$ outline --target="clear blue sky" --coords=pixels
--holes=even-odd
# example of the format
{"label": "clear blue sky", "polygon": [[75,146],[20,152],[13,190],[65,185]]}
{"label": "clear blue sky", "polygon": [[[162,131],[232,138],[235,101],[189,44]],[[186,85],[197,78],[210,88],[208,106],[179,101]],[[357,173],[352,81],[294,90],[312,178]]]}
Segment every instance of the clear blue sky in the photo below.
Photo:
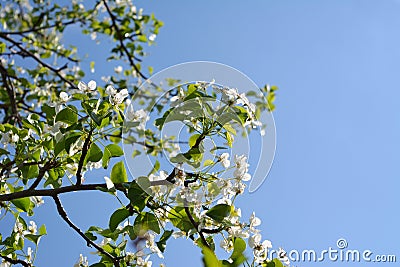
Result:
{"label": "clear blue sky", "polygon": [[[268,178],[260,189],[252,194],[247,194],[240,203],[245,217],[254,209],[263,222],[261,226],[263,237],[270,239],[275,246],[283,246],[286,250],[307,249],[321,250],[336,246],[336,239],[346,238],[350,249],[369,249],[377,254],[396,254],[400,262],[399,239],[399,188],[400,114],[399,110],[400,86],[400,1],[339,0],[335,1],[200,1],[141,1],[136,2],[148,12],[154,12],[165,24],[156,40],[157,44],[151,47],[144,64],[154,67],[155,71],[182,62],[197,60],[208,60],[227,64],[242,71],[261,86],[267,82],[279,86],[274,116],[277,130],[277,147],[275,161]],[[50,235],[42,239],[37,266],[72,266],[80,253],[89,254],[84,243],[56,214],[53,203],[48,199],[45,206],[38,209],[35,219],[39,222],[51,219],[48,228]],[[106,225],[108,217],[118,204],[109,196],[99,199],[96,193],[66,195],[62,198],[72,220],[84,228],[95,224]],[[164,261],[167,267],[201,266],[199,250],[186,241],[170,239]],[[319,263],[297,263],[296,266],[396,266],[394,264],[327,262]],[[115,66],[111,64],[97,64],[95,78],[100,74],[111,74]],[[93,50],[94,43],[84,49]],[[93,179],[100,182],[101,176]]]}

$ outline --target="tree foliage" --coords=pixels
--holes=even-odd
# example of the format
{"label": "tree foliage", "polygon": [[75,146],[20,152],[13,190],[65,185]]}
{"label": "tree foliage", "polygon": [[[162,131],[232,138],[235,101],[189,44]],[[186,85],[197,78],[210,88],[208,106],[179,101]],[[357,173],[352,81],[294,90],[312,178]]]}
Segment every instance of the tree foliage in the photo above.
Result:
{"label": "tree foliage", "polygon": [[[202,250],[204,266],[281,266],[280,261],[268,259],[267,253],[272,244],[267,240],[262,241],[259,229],[260,221],[254,214],[247,220],[241,219],[241,210],[235,206],[235,199],[242,194],[250,177],[246,155],[235,155],[231,165],[230,154],[220,152],[235,145],[234,140],[237,134],[245,135],[262,124],[257,119],[262,112],[272,110],[276,86],[266,86],[259,91],[241,95],[236,89],[217,85],[213,81],[184,84],[171,79],[169,83],[177,85],[157,101],[158,95],[140,94],[138,90],[152,70],[144,71],[141,64],[147,46],[152,45],[163,23],[152,14],[148,15],[128,1],[100,0],[92,5],[74,2],[64,6],[40,0],[28,1],[2,2],[0,21],[2,25],[0,35],[0,79],[1,83],[0,98],[1,119],[0,132],[2,147],[0,151],[0,197],[1,219],[11,215],[16,222],[11,229],[0,228],[0,256],[5,267],[14,264],[33,266],[39,240],[48,234],[45,225],[37,226],[31,218],[38,207],[48,200],[55,202],[59,216],[98,254],[98,261],[90,266],[151,266],[151,261],[147,255],[155,254],[162,258],[170,237],[191,239]],[[72,222],[59,197],[62,193],[94,191],[114,195],[122,204],[109,218],[108,229],[93,225],[85,231]],[[79,52],[80,39],[74,39],[70,45],[64,38],[70,28],[89,36],[94,42],[110,40],[110,51],[104,58],[120,65],[113,74],[99,82],[85,80],[85,70],[81,68],[82,58]],[[141,153],[145,153],[155,158],[155,164],[146,176],[130,178],[124,161]],[[182,151],[174,136],[164,136],[160,134],[164,126],[173,121],[183,122],[187,135]],[[101,167],[109,173],[101,183],[87,183],[85,179]],[[162,171],[161,153],[167,151],[174,168]],[[227,252],[226,260],[217,259],[215,242]],[[203,141],[211,136],[219,142],[208,151]],[[134,95],[142,100],[142,107],[132,106],[129,98]],[[121,143],[135,147],[132,155],[125,155]],[[81,255],[76,266],[89,266],[86,258]],[[128,241],[136,245],[136,251],[127,250]],[[282,250],[278,256],[287,264],[287,258]],[[95,62],[91,62],[88,69],[94,71]],[[161,85],[151,84],[161,91]]]}

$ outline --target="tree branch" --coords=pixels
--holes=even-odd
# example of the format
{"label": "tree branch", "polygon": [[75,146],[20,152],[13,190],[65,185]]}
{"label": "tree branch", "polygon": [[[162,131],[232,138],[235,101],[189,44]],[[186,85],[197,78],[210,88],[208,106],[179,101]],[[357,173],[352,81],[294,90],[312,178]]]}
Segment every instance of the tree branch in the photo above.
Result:
{"label": "tree branch", "polygon": [[92,246],[96,248],[99,252],[105,255],[110,258],[113,262],[116,267],[120,266],[119,264],[119,260],[115,257],[109,253],[107,252],[102,248],[91,240],[83,233],[81,229],[74,224],[69,218],[64,208],[63,207],[61,202],[58,196],[53,196],[57,209],[57,210],[59,214],[66,223],[72,228],[86,241],[88,246]]}
{"label": "tree branch", "polygon": [[13,35],[19,35],[33,32],[37,32],[41,30],[44,30],[53,28],[59,26],[66,26],[77,22],[80,20],[70,20],[72,21],[62,22],[58,22],[51,25],[44,26],[35,28],[36,27],[27,30],[17,31],[10,32],[12,31],[4,32],[0,32],[0,34]]}
{"label": "tree branch", "polygon": [[52,168],[57,166],[57,163],[52,161],[49,161],[45,163],[45,164],[41,169],[40,167],[39,173],[36,179],[29,188],[28,190],[32,190],[36,188],[39,184],[43,178],[46,172],[47,171]]}
{"label": "tree branch", "polygon": [[189,208],[186,204],[188,203],[185,203],[185,207],[184,208],[187,215],[190,221],[195,228],[197,232],[198,232],[200,237],[202,241],[205,246],[211,249],[204,236],[202,231],[198,229],[199,224],[195,221],[191,213],[190,212]]}
{"label": "tree branch", "polygon": [[[39,196],[50,196],[50,197],[65,193],[81,191],[93,191],[101,189],[108,189],[105,183],[101,184],[83,184],[78,186],[74,185],[62,187],[51,189],[39,189],[29,190],[29,189],[13,193],[5,194],[0,195],[0,202],[5,201],[9,201],[17,199],[26,197]],[[120,191],[124,192],[125,190],[123,184],[114,184],[115,188]]]}
{"label": "tree branch", "polygon": [[44,67],[48,69],[58,76],[60,79],[68,84],[73,88],[76,88],[75,84],[69,80],[64,77],[60,72],[60,69],[57,69],[43,61],[34,54],[25,48],[18,42],[16,41],[4,34],[0,33],[0,38],[1,38],[11,43],[17,47],[24,53],[33,59],[37,62]]}
{"label": "tree branch", "polygon": [[134,62],[132,57],[134,56],[129,53],[129,52],[123,41],[124,36],[121,34],[118,26],[116,22],[117,20],[116,16],[113,14],[110,8],[107,3],[107,1],[103,0],[104,5],[106,8],[107,12],[109,15],[111,19],[111,25],[117,33],[118,40],[123,51],[127,57],[130,65],[132,66],[139,75],[141,77],[146,80],[147,80],[147,78],[138,68]]}
{"label": "tree branch", "polygon": [[3,65],[1,63],[0,68],[0,70],[3,83],[8,95],[12,113],[12,117],[16,119],[19,123],[21,120],[21,119],[18,112],[17,105],[15,97],[15,93],[13,89],[10,86],[7,80],[9,76],[7,71]]}
{"label": "tree branch", "polygon": [[91,138],[93,131],[92,129],[91,129],[88,134],[88,135],[85,140],[84,143],[82,150],[82,153],[78,164],[77,173],[76,175],[77,179],[76,185],[78,186],[82,184],[82,170],[83,166],[87,153],[89,149]]}
{"label": "tree branch", "polygon": [[14,265],[15,264],[20,264],[26,267],[30,267],[32,266],[31,264],[19,259],[15,259],[15,260],[7,256],[4,256],[0,254],[0,257],[4,259],[5,261],[10,263]]}

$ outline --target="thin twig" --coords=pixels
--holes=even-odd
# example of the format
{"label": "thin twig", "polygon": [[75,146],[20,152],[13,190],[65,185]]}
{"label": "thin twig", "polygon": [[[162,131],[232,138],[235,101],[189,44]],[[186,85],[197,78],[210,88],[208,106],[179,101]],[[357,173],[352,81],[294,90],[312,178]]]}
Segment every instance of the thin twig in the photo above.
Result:
{"label": "thin twig", "polygon": [[39,169],[39,171],[38,175],[36,179],[29,188],[28,190],[32,190],[36,188],[39,184],[43,178],[46,172],[47,171],[52,168],[54,168],[57,164],[58,163],[51,161],[47,161],[44,166]]}
{"label": "thin twig", "polygon": [[7,256],[4,256],[0,254],[0,257],[4,259],[5,261],[10,263],[14,265],[15,264],[20,264],[26,267],[30,267],[32,266],[31,264],[19,259],[17,259],[15,260]]}
{"label": "thin twig", "polygon": [[61,202],[58,196],[53,196],[57,209],[57,210],[59,214],[66,223],[73,229],[86,241],[88,246],[92,246],[97,249],[100,253],[105,255],[110,258],[113,262],[116,267],[120,266],[119,264],[119,260],[115,257],[106,251],[86,236],[79,227],[76,226],[69,218],[64,208],[63,207]]}
{"label": "thin twig", "polygon": [[33,59],[37,62],[44,67],[48,69],[58,76],[60,79],[68,84],[73,88],[76,88],[75,84],[71,81],[67,79],[60,73],[60,69],[57,69],[43,61],[38,57],[34,54],[21,45],[20,43],[16,41],[4,34],[0,33],[0,38],[1,38],[11,43],[17,47],[24,53]]}
{"label": "thin twig", "polygon": [[[189,207],[186,205],[185,205],[184,209],[190,221],[195,228],[197,232],[198,232],[200,237],[202,241],[205,246],[211,249],[204,236],[202,231],[198,229],[199,225],[194,219],[191,213],[190,212]],[[186,204],[188,203],[184,203]]]}
{"label": "thin twig", "polygon": [[130,65],[132,66],[139,75],[141,77],[146,80],[147,80],[147,78],[138,68],[134,62],[130,52],[128,50],[123,41],[124,36],[122,35],[118,26],[116,22],[117,20],[116,16],[113,14],[110,8],[107,3],[107,1],[103,0],[104,5],[106,8],[107,12],[109,15],[111,19],[111,25],[117,33],[118,40],[123,51],[127,57]]}
{"label": "thin twig", "polygon": [[91,138],[93,131],[92,129],[91,129],[88,134],[88,135],[85,140],[84,143],[82,150],[82,153],[78,164],[77,173],[76,175],[77,179],[76,185],[78,186],[82,184],[82,170],[84,162],[90,146]]}
{"label": "thin twig", "polygon": [[28,29],[29,30],[16,31],[10,32],[12,31],[4,32],[0,32],[0,34],[13,35],[19,35],[34,32],[39,32],[37,31],[53,28],[62,25],[62,26],[66,26],[70,24],[73,24],[80,21],[78,20],[70,20],[72,21],[62,22],[58,22],[54,24],[40,27]]}
{"label": "thin twig", "polygon": [[1,63],[0,68],[0,70],[3,83],[9,97],[9,101],[11,106],[12,113],[12,117],[14,117],[19,123],[21,120],[21,119],[18,112],[15,96],[15,92],[14,91],[10,86],[9,82],[7,81],[9,76],[7,71],[3,65]]}

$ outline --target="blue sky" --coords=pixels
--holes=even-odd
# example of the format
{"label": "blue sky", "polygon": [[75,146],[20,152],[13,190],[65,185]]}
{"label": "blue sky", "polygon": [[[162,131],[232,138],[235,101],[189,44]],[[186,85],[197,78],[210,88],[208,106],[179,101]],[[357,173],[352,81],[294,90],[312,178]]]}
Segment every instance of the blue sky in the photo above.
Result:
{"label": "blue sky", "polygon": [[[260,86],[269,83],[279,86],[274,115],[277,133],[277,149],[274,163],[266,182],[254,193],[245,195],[239,203],[246,219],[253,209],[263,222],[261,226],[263,237],[270,239],[275,246],[281,246],[288,250],[312,249],[319,251],[336,246],[336,239],[346,238],[349,249],[370,250],[377,254],[395,254],[400,261],[399,240],[400,218],[398,214],[399,188],[400,114],[398,110],[400,95],[400,2],[392,0],[383,1],[355,0],[321,1],[225,1],[140,1],[136,3],[148,12],[154,12],[165,24],[156,40],[157,44],[151,47],[144,63],[158,71],[178,63],[196,60],[210,60],[230,65],[246,74]],[[46,205],[38,209],[35,219],[39,222],[52,221],[47,225],[50,235],[42,239],[37,264],[43,266],[53,265],[72,266],[80,253],[89,254],[84,243],[57,215],[53,204],[49,198]],[[108,217],[118,205],[112,197],[90,193],[86,194],[68,194],[62,197],[71,219],[84,229],[93,224],[107,225]],[[166,266],[201,266],[200,253],[189,241],[170,239],[164,259]],[[352,263],[326,261],[322,263],[293,263],[297,266],[394,266],[394,263]],[[115,66],[111,64],[98,64],[92,78],[98,78],[100,74],[111,74]],[[82,50],[93,51],[93,43],[89,43]],[[100,181],[102,177],[92,177],[93,181]]]}
{"label": "blue sky", "polygon": [[[157,70],[181,62],[195,60],[208,60],[220,62],[239,69],[261,86],[265,83],[277,84],[280,88],[276,101],[277,109],[274,113],[277,133],[277,147],[275,161],[267,180],[259,190],[246,196],[241,202],[242,210],[254,210],[263,219],[263,236],[272,240],[273,244],[292,250],[312,249],[319,251],[331,247],[336,248],[336,242],[340,237],[347,240],[349,249],[370,250],[377,254],[399,254],[398,245],[399,232],[397,228],[400,220],[397,212],[399,200],[398,160],[400,124],[398,106],[400,79],[399,71],[400,63],[400,3],[396,1],[208,1],[196,2],[170,1],[161,3],[154,1],[141,1],[145,9],[154,12],[165,24],[155,46],[151,48],[147,63]],[[188,246],[174,246],[171,241],[166,260],[168,266],[183,266],[175,253],[184,256]],[[340,262],[294,263],[298,266],[364,266],[368,263],[351,263]],[[195,256],[188,256],[184,263],[193,262],[193,266],[201,265]],[[395,264],[385,263],[369,263],[382,266]]]}

